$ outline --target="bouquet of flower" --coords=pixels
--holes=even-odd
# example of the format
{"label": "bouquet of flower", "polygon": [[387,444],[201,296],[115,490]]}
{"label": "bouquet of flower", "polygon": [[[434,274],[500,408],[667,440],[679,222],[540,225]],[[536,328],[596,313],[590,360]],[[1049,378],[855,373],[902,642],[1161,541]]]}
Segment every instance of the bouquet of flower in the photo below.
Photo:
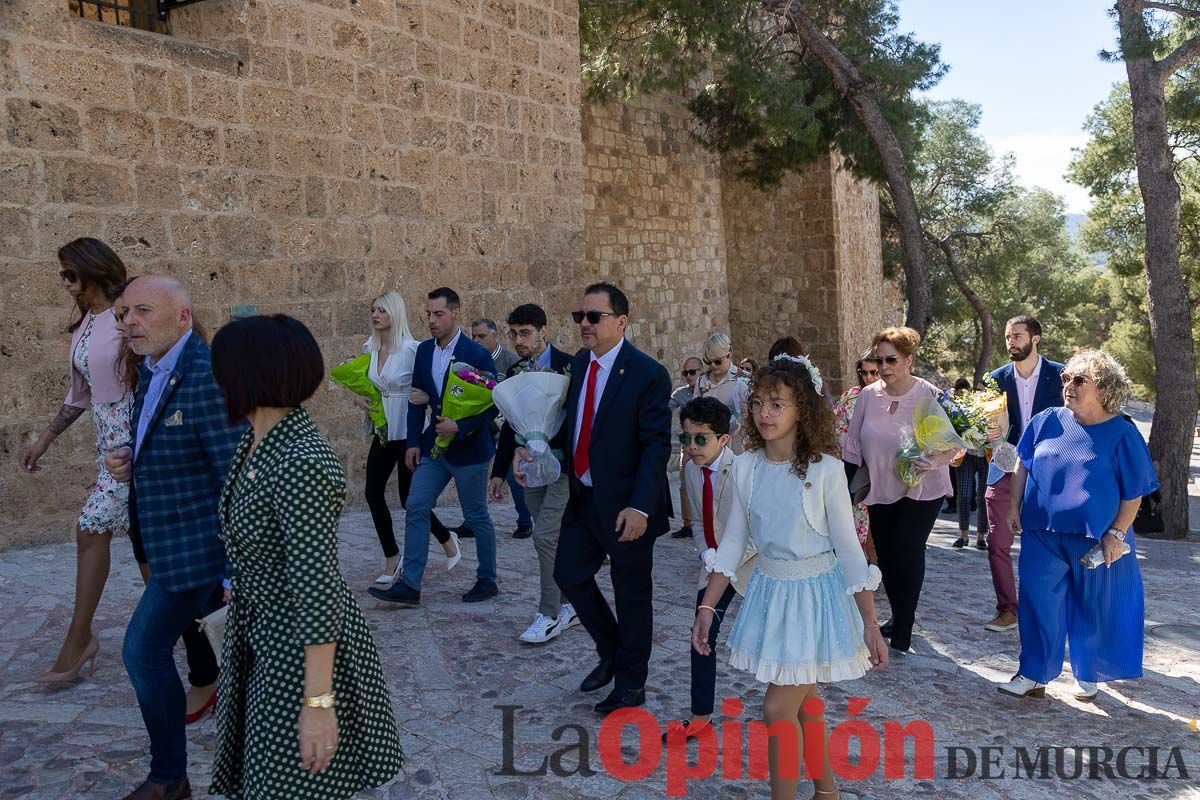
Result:
{"label": "bouquet of flower", "polygon": [[561,454],[552,450],[549,443],[563,425],[566,414],[564,406],[570,380],[568,376],[546,371],[528,371],[512,376],[496,387],[493,397],[495,404],[516,434],[517,442],[529,451],[534,460],[519,465],[525,477],[525,486],[533,488],[550,485],[561,476]]}
{"label": "bouquet of flower", "polygon": [[[470,364],[455,362],[451,366],[446,379],[441,406],[441,416],[457,421],[482,413],[493,405],[492,391],[498,384],[492,375],[480,371]],[[454,435],[445,436],[440,435],[436,438],[431,453],[432,458],[439,458],[453,441]]]}
{"label": "bouquet of flower", "polygon": [[383,428],[386,432],[387,422],[380,393],[368,376],[370,353],[365,353],[333,368],[330,373],[330,379],[354,393],[367,399],[369,403],[368,413],[372,423],[377,430]]}
{"label": "bouquet of flower", "polygon": [[1018,458],[1015,447],[1007,441],[1010,427],[1007,405],[1007,395],[1000,389],[992,376],[988,374],[984,376],[985,391],[980,392],[976,401],[982,414],[988,418],[988,427],[999,432],[999,438],[990,446],[992,462],[1005,472],[1015,471]]}
{"label": "bouquet of flower", "polygon": [[910,489],[919,485],[927,471],[949,465],[967,446],[966,442],[958,435],[946,412],[937,398],[931,395],[920,397],[914,409],[912,428],[903,433],[898,454],[897,474],[905,485]]}

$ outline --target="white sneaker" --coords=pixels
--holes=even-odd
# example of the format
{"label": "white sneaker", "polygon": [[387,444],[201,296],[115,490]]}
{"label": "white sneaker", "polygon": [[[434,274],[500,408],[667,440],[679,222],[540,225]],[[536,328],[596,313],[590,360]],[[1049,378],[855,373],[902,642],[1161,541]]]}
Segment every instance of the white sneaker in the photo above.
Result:
{"label": "white sneaker", "polygon": [[560,608],[558,619],[563,621],[561,628],[565,630],[580,624],[579,618],[571,603],[563,603]]}
{"label": "white sneaker", "polygon": [[539,644],[544,643],[559,635],[562,630],[557,619],[548,617],[539,612],[534,620],[519,637],[519,641],[529,644]]}
{"label": "white sneaker", "polygon": [[1089,702],[1094,701],[1098,693],[1098,684],[1094,682],[1090,682],[1077,679],[1077,689],[1074,698],[1079,701],[1084,702]]}
{"label": "white sneaker", "polygon": [[1018,674],[1008,684],[997,687],[999,692],[1016,697],[1045,697],[1046,684],[1036,682]]}
{"label": "white sneaker", "polygon": [[447,571],[451,570],[462,560],[462,553],[459,538],[457,533],[450,531],[450,540],[453,544],[455,549],[455,554],[452,556],[446,556],[446,567]]}

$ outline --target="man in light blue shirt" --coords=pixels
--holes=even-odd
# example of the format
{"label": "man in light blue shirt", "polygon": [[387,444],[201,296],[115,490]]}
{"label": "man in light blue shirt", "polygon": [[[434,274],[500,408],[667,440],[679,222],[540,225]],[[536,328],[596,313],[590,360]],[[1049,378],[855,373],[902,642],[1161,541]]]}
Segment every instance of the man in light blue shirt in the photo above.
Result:
{"label": "man in light blue shirt", "polygon": [[182,350],[192,335],[192,331],[189,327],[176,342],[162,357],[155,361],[152,355],[147,355],[143,362],[153,375],[147,389],[144,402],[137,423],[134,452],[135,459],[140,449],[150,422],[158,406],[163,392],[177,363]]}

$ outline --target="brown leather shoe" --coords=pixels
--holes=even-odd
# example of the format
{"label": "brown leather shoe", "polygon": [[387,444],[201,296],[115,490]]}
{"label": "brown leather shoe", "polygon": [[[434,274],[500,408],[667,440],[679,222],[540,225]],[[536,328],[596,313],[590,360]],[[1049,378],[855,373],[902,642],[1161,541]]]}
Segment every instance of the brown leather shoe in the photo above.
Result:
{"label": "brown leather shoe", "polygon": [[984,626],[986,630],[994,632],[1002,632],[1011,630],[1018,627],[1018,620],[1015,614],[1010,611],[1002,611],[994,618]]}
{"label": "brown leather shoe", "polygon": [[191,800],[192,793],[189,781],[186,777],[173,785],[165,785],[154,783],[148,780],[139,785],[135,790],[126,796],[123,800]]}

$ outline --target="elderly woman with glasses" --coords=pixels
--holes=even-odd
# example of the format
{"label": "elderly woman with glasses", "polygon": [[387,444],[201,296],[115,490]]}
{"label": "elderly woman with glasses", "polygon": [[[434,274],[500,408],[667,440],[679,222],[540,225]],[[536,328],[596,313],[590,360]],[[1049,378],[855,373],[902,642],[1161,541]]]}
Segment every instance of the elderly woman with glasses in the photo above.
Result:
{"label": "elderly woman with glasses", "polygon": [[730,447],[736,455],[743,452],[743,439],[741,427],[745,407],[750,395],[750,375],[739,370],[733,363],[731,341],[727,334],[715,331],[705,342],[703,353],[703,362],[707,370],[699,376],[695,393],[696,397],[714,396],[729,408],[732,414]]}
{"label": "elderly woman with glasses", "polygon": [[1020,461],[1012,480],[1011,503],[1007,523],[1012,532],[1023,534],[1018,566],[1019,582],[1018,618],[1021,643],[1019,673],[999,691],[1018,697],[1044,697],[1046,684],[1061,674],[1065,647],[1069,639],[1072,672],[1079,685],[1075,697],[1083,702],[1095,699],[1099,682],[1142,676],[1144,600],[1132,526],[1142,498],[1160,486],[1147,447],[1138,429],[1119,414],[1130,390],[1123,367],[1106,352],[1084,351],[1069,360],[1062,373],[1064,407],[1050,408],[1032,417],[1017,446]]}
{"label": "elderly woman with glasses", "polygon": [[[868,349],[861,354],[854,367],[857,383],[844,391],[834,406],[835,434],[840,446],[842,439],[846,436],[858,399],[863,388],[879,380],[879,369],[872,350]],[[867,556],[869,563],[876,565],[877,561],[873,539],[871,539],[867,509],[865,503],[858,503],[853,506],[853,515],[857,537]]]}
{"label": "elderly woman with glasses", "polygon": [[910,650],[916,610],[925,574],[925,546],[945,497],[953,493],[947,466],[935,466],[927,470],[919,484],[909,488],[897,475],[898,455],[902,438],[912,427],[915,408],[919,398],[937,396],[939,389],[912,373],[920,338],[919,332],[907,327],[889,327],[876,334],[871,345],[880,379],[861,389],[847,433],[841,441],[843,456],[851,471],[867,467],[871,483],[863,502],[867,505],[870,529],[893,618],[880,628],[894,650],[905,652]]}

